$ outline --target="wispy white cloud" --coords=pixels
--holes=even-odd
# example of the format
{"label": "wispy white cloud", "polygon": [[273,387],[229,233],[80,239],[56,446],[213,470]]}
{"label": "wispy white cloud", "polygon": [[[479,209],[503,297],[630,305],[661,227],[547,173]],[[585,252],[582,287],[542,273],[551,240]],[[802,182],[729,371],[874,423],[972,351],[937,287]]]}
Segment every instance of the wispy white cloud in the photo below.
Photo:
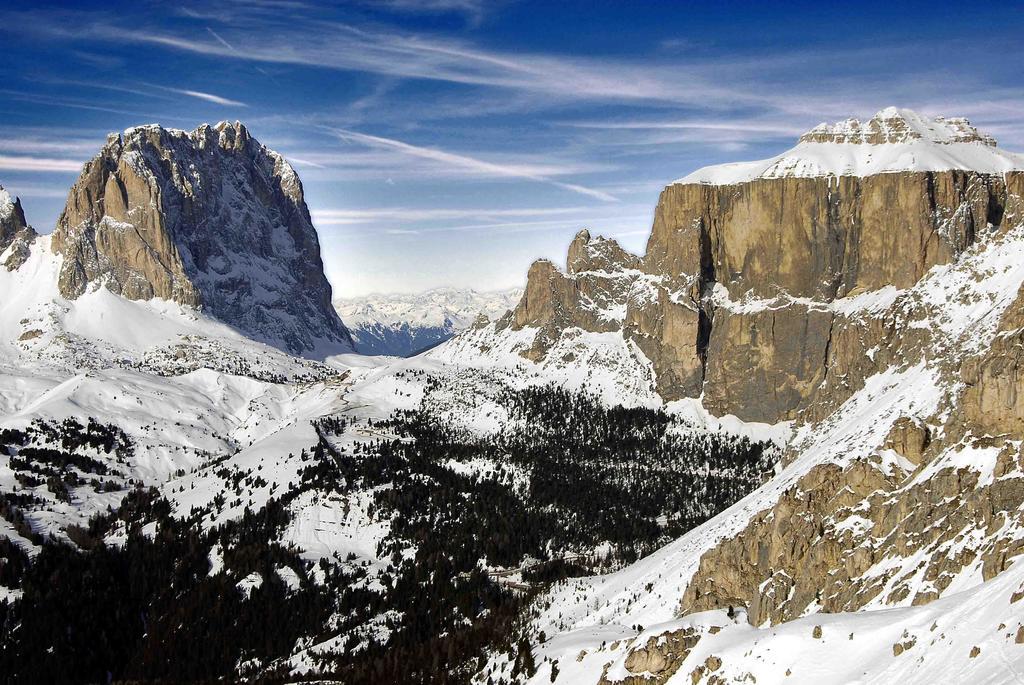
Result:
{"label": "wispy white cloud", "polygon": [[325,169],[325,166],[316,162],[303,158],[297,157],[290,155],[286,155],[286,159],[294,166],[309,167],[320,169]]}
{"label": "wispy white cloud", "polygon": [[225,106],[249,107],[246,103],[224,97],[214,94],[199,91],[166,87],[161,87],[166,90],[220,105]]}
{"label": "wispy white cloud", "polygon": [[751,94],[713,78],[715,70],[679,64],[660,70],[645,62],[627,62],[588,58],[566,58],[537,54],[509,54],[483,49],[468,43],[425,34],[404,34],[393,31],[379,31],[337,22],[299,21],[289,26],[277,26],[271,33],[265,26],[240,20],[208,39],[165,31],[133,30],[96,22],[78,32],[65,34],[70,40],[85,34],[117,42],[154,44],[173,49],[217,57],[345,70],[527,91],[558,99],[583,98],[672,101],[710,104],[724,97],[751,99]]}
{"label": "wispy white cloud", "polygon": [[[49,79],[45,82],[57,85],[65,85],[78,86],[92,90],[99,89],[135,95],[148,98],[156,98],[164,100],[171,99],[166,93],[175,93],[200,99],[222,105],[248,107],[245,103],[214,94],[187,89],[183,89],[142,82],[141,87],[134,87],[110,83],[99,83],[66,79]],[[165,91],[163,94],[155,91]]]}
{"label": "wispy white cloud", "polygon": [[612,130],[685,130],[737,132],[748,133],[790,135],[799,135],[804,132],[804,128],[784,123],[759,123],[741,120],[731,121],[696,121],[686,120],[672,121],[620,120],[573,121],[559,122],[563,125],[578,128],[586,128]]}
{"label": "wispy white cloud", "polygon": [[74,139],[63,138],[58,135],[53,135],[52,137],[44,138],[36,136],[16,137],[0,137],[0,153],[24,154],[30,156],[41,155],[62,154],[79,154],[84,156],[92,156],[103,143],[103,137]]}
{"label": "wispy white cloud", "polygon": [[597,211],[592,207],[553,207],[501,209],[497,210],[464,208],[336,209],[313,209],[312,214],[314,222],[320,228],[332,226],[332,235],[361,235],[367,232],[410,235],[423,235],[469,232],[523,233],[553,231],[576,231],[584,227],[604,227],[606,235],[633,236],[648,232],[653,212],[645,205],[628,205],[616,204],[611,212],[604,209]]}
{"label": "wispy white cloud", "polygon": [[[574,231],[587,227],[615,225],[615,230],[620,230],[624,226],[640,227],[636,233],[627,233],[630,235],[649,234],[652,214],[648,207],[638,208],[625,213],[612,215],[583,215],[555,219],[524,221],[514,221],[451,225],[435,229],[440,232],[490,231],[497,230],[508,233],[547,231],[559,230]],[[606,234],[611,235],[612,229],[607,229]]]}
{"label": "wispy white cloud", "polygon": [[0,155],[0,169],[24,172],[81,172],[83,162],[74,160],[23,156],[16,156]]}
{"label": "wispy white cloud", "polygon": [[171,121],[180,121],[179,117],[168,116],[153,112],[146,112],[97,104],[73,98],[49,96],[43,94],[27,93],[10,89],[0,89],[0,94],[7,95],[13,99],[51,106],[128,115],[145,117],[152,120]]}
{"label": "wispy white cloud", "polygon": [[479,13],[483,10],[483,0],[375,0],[374,4],[398,11],[427,13],[436,12],[449,12],[453,11],[470,13],[474,14]]}
{"label": "wispy white cloud", "polygon": [[217,41],[226,48],[237,54],[239,54],[235,47],[228,42],[211,28],[207,26],[207,32]]}
{"label": "wispy white cloud", "polygon": [[[910,99],[935,92],[927,63],[912,59],[922,51],[912,44],[881,45],[868,49],[829,49],[825,54],[831,64],[843,58],[863,64],[864,77],[858,83],[849,78],[815,78],[829,69],[822,54],[808,50],[762,56],[710,58],[651,56],[635,59],[526,52],[505,52],[434,34],[387,31],[337,22],[296,17],[286,24],[275,24],[272,31],[259,21],[242,16],[211,35],[209,40],[190,34],[116,27],[96,22],[78,34],[122,42],[145,43],[209,56],[369,73],[394,77],[426,79],[528,93],[545,103],[596,100],[672,104],[716,111],[747,107],[765,109],[801,116],[832,116],[834,112],[870,114],[865,108],[880,108],[878,97],[901,96]],[[923,65],[913,73],[890,74],[866,92],[862,83],[895,59]],[[802,70],[800,78],[792,77],[796,69]]]}
{"label": "wispy white cloud", "polygon": [[[341,141],[341,147],[334,148],[320,141],[322,150],[312,150],[297,144],[290,153],[285,145],[276,145],[275,149],[302,168],[304,180],[316,182],[335,182],[376,180],[393,183],[398,180],[423,181],[455,181],[469,179],[494,178],[495,174],[482,172],[479,168],[462,165],[453,165],[446,161],[411,155],[395,148],[366,146],[363,142],[356,147],[353,140]],[[546,153],[528,152],[512,154],[488,153],[487,161],[492,164],[536,176],[561,179],[586,174],[617,172],[620,168],[606,160],[577,160],[564,151]]]}
{"label": "wispy white cloud", "polygon": [[432,13],[459,13],[466,16],[475,23],[480,21],[483,17],[485,8],[483,0],[364,0],[368,5],[396,12],[421,14]]}
{"label": "wispy white cloud", "polygon": [[550,215],[577,215],[585,211],[586,207],[528,208],[497,209],[483,208],[432,208],[385,208],[363,209],[319,209],[312,212],[313,219],[318,224],[328,225],[369,224],[384,221],[448,221],[468,218],[477,220],[500,217],[530,217]]}
{"label": "wispy white cloud", "polygon": [[[925,58],[935,46],[904,41],[856,46],[827,46],[760,55],[667,54],[657,51],[634,58],[591,55],[562,55],[490,49],[469,41],[426,32],[413,33],[327,20],[312,7],[298,8],[287,2],[243,12],[234,11],[209,17],[219,25],[204,32],[147,28],[127,29],[108,20],[87,21],[73,31],[65,26],[30,21],[53,36],[69,41],[94,40],[147,44],[219,58],[367,73],[400,79],[423,79],[502,90],[477,99],[490,105],[542,108],[588,101],[612,101],[630,104],[689,108],[724,120],[747,116],[752,112],[780,114],[802,130],[824,120],[867,115],[891,103],[915,107],[934,100],[937,82],[950,85],[943,92],[947,104],[992,98],[991,88],[970,79],[949,79],[948,68]],[[430,0],[417,4],[410,0],[394,0],[393,8],[473,9],[477,0]],[[783,132],[749,130],[748,135],[772,136]],[[285,16],[269,14],[269,10],[292,10]],[[1006,51],[1019,56],[1019,48],[1011,45]],[[849,74],[850,63],[858,66],[856,75]],[[429,117],[432,107],[421,116]]]}
{"label": "wispy white cloud", "polygon": [[[21,198],[36,198],[59,199],[66,198],[68,194],[68,187],[63,185],[56,186],[32,183],[25,183],[17,182],[5,186],[6,190],[13,196]],[[27,209],[31,211],[31,206]]]}
{"label": "wispy white cloud", "polygon": [[545,183],[607,202],[614,202],[618,199],[607,193],[577,184],[562,182],[528,167],[499,164],[438,149],[418,146],[394,139],[366,134],[344,129],[334,129],[335,134],[343,140],[348,140],[373,147],[389,149],[414,157],[427,159],[447,165],[471,171],[483,176],[525,179]]}

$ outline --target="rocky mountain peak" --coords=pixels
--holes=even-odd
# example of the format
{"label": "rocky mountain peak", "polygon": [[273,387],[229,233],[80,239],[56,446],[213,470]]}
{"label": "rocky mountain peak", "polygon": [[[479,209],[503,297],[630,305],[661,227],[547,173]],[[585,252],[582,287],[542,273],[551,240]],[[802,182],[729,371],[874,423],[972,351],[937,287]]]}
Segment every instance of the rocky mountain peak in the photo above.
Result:
{"label": "rocky mountain peak", "polygon": [[138,126],[110,136],[98,155],[86,164],[71,191],[53,236],[53,248],[64,257],[59,284],[62,295],[75,299],[92,287],[101,285],[129,299],[163,298],[199,309],[251,336],[295,353],[319,355],[352,348],[350,337],[331,305],[331,288],[324,275],[317,234],[312,224],[298,175],[282,156],[259,143],[240,122],[203,125],[190,132],[154,124]]}
{"label": "rocky mountain peak", "polygon": [[10,194],[0,185],[0,260],[8,270],[15,270],[23,263],[28,256],[31,244],[36,237],[36,233],[27,223],[19,198],[12,199]]}
{"label": "rocky mountain peak", "polygon": [[[12,199],[9,193],[0,185],[0,221],[9,221],[11,226],[19,225],[24,227],[25,223],[24,215],[19,198]],[[4,224],[5,228],[9,224]]]}
{"label": "rocky mountain peak", "polygon": [[[955,263],[978,243],[989,243],[1024,216],[1024,157],[997,149],[963,119],[926,119],[909,110],[889,108],[863,124],[853,122],[816,128],[820,141],[805,140],[788,152],[768,160],[708,167],[664,188],[643,258],[632,257],[611,241],[580,231],[570,245],[565,273],[548,261],[537,261],[529,271],[525,294],[509,320],[496,322],[494,331],[536,329],[532,337],[520,333],[519,353],[530,360],[559,363],[580,331],[598,334],[617,332],[629,343],[623,355],[642,353],[638,368],[652,368],[657,391],[663,399],[698,398],[711,413],[766,423],[790,420],[834,401],[863,378],[863,369],[849,370],[865,357],[849,312],[915,287],[934,267]],[[488,341],[485,347],[503,350],[502,342]]]}
{"label": "rocky mountain peak", "polygon": [[583,229],[576,235],[569,248],[567,258],[567,268],[570,273],[580,273],[590,271],[614,271],[624,269],[639,269],[640,259],[624,250],[613,240],[607,239],[602,236],[592,237],[588,230]]}
{"label": "rocky mountain peak", "polygon": [[907,143],[922,141],[937,144],[964,143],[979,143],[994,148],[997,142],[989,135],[980,133],[966,118],[927,117],[909,109],[889,107],[878,112],[869,120],[862,122],[855,118],[832,124],[822,123],[801,136],[800,143],[868,144],[873,145]]}

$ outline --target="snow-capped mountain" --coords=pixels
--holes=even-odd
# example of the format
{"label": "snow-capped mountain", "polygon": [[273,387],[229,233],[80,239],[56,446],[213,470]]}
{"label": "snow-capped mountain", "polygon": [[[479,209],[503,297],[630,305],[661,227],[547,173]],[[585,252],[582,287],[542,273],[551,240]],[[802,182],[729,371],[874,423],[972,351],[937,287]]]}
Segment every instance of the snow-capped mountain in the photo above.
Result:
{"label": "snow-capped mountain", "polygon": [[[1004,152],[961,120],[938,120],[928,126],[918,114],[887,108],[862,127],[851,122],[812,130],[793,150],[779,157],[791,160],[784,174],[747,173],[777,167],[774,162],[749,164],[742,175],[732,174],[737,165],[711,167],[668,185],[661,193],[645,255],[637,261],[612,242],[581,233],[572,244],[567,274],[543,260],[531,267],[524,298],[511,315],[461,337],[454,356],[503,354],[510,346],[537,362],[576,365],[586,351],[570,352],[585,335],[610,336],[621,341],[621,359],[631,360],[637,376],[650,375],[663,399],[701,398],[712,413],[771,423],[796,418],[826,394],[841,399],[836,380],[858,363],[865,350],[847,342],[849,322],[859,310],[892,293],[912,287],[934,267],[953,262],[970,247],[989,238],[1015,216],[1024,170],[1023,157]],[[813,160],[840,160],[851,150],[859,159],[901,159],[900,166],[858,167],[819,164]],[[852,143],[848,131],[891,132],[866,135],[865,142]],[[968,165],[975,153],[991,161],[976,170]]]}
{"label": "snow-capped mountain", "polygon": [[323,273],[319,244],[297,174],[283,157],[254,140],[242,124],[222,122],[214,126],[204,125],[191,132],[148,125],[111,135],[99,154],[87,164],[71,191],[53,236],[52,249],[63,257],[59,282],[61,296],[75,300],[97,284],[130,300],[148,300],[155,297],[198,308],[247,335],[299,354],[318,357],[351,350],[351,340],[331,305],[331,287]]}
{"label": "snow-capped mountain", "polygon": [[[18,519],[32,535],[66,537],[69,527],[86,525],[90,517],[120,503],[130,485],[159,485],[178,470],[192,469],[212,455],[232,453],[266,429],[283,439],[303,400],[302,383],[334,384],[347,367],[335,357],[334,366],[286,352],[292,342],[309,356],[352,349],[333,307],[320,314],[315,305],[318,290],[329,299],[330,287],[319,268],[317,240],[301,197],[301,185],[282,159],[252,140],[241,125],[221,125],[188,133],[149,125],[111,136],[100,155],[88,164],[73,188],[56,232],[39,237],[26,223],[21,205],[0,189],[0,287],[0,434],[0,455],[30,454],[14,446],[25,431],[40,431],[33,446],[47,445],[69,420],[87,432],[102,423],[104,433],[131,451],[87,447],[76,472],[47,466],[45,454],[21,463],[23,469],[54,477],[48,485],[11,467],[0,478],[0,496],[22,502]],[[219,279],[196,268],[198,263],[235,265]],[[282,297],[300,287],[300,276],[310,289],[290,304]],[[251,310],[239,318],[232,307],[246,302]],[[292,177],[280,186],[273,185],[274,173]],[[288,230],[306,241],[302,252]]]}
{"label": "snow-capped mountain", "polygon": [[[794,149],[768,161],[700,169],[664,189],[646,254],[639,262],[603,239],[577,235],[567,274],[542,261],[532,267],[523,302],[505,319],[461,336],[432,354],[451,361],[476,356],[478,364],[511,364],[524,357],[551,373],[575,374],[598,363],[622,376],[642,377],[679,411],[701,408],[793,428],[784,457],[763,487],[662,550],[617,573],[558,584],[538,601],[531,683],[913,682],[1012,682],[1024,664],[1024,627],[1012,606],[1024,596],[1024,572],[1011,560],[1024,552],[1024,428],[1020,373],[1024,293],[1024,157],[998,151],[993,140],[959,119],[928,120],[908,110],[886,109],[864,124],[852,121],[810,130]],[[480,679],[510,677],[521,662],[510,652],[494,654]],[[599,255],[616,255],[611,269],[591,267]]]}
{"label": "snow-capped mountain", "polygon": [[890,107],[880,111],[866,122],[852,119],[832,124],[823,123],[802,135],[797,145],[784,153],[766,160],[718,165],[699,169],[676,182],[682,184],[700,183],[714,185],[728,185],[748,182],[756,179],[861,176],[902,172],[937,172],[957,170],[993,175],[1021,169],[1024,162],[1022,156],[999,149],[993,137],[980,132],[964,118],[925,117],[911,110]]}
{"label": "snow-capped mountain", "polygon": [[[962,120],[934,120],[890,108],[867,122],[818,127],[804,135],[782,174],[710,168],[665,187],[644,256],[582,230],[569,246],[566,272],[545,260],[533,264],[519,302],[425,353],[406,360],[348,354],[309,360],[263,343],[189,299],[189,259],[163,272],[120,254],[113,220],[79,222],[96,240],[58,249],[20,224],[25,259],[0,273],[0,594],[0,670],[23,682],[97,681],[328,680],[350,683],[411,682],[631,685],[720,685],[724,683],[1011,682],[1024,668],[1024,563],[1024,217],[1024,166]],[[365,304],[365,322],[444,324],[476,303],[475,296],[447,294]],[[157,227],[181,209],[172,202],[147,219]],[[970,167],[966,149],[1004,160]],[[76,273],[94,274],[78,294]],[[343,315],[359,331],[359,308]]]}
{"label": "snow-capped mountain", "polygon": [[499,317],[515,305],[522,293],[522,289],[482,292],[469,289],[437,288],[421,293],[375,294],[353,298],[335,298],[334,305],[355,340],[357,351],[365,354],[403,356],[409,356],[433,347],[472,325],[483,314],[488,320]]}

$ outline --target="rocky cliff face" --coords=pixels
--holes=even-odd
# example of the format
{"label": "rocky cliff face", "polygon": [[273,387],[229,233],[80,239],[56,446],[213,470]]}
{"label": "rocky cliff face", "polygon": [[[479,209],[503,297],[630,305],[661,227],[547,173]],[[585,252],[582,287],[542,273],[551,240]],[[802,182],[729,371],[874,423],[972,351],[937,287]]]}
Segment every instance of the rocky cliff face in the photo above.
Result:
{"label": "rocky cliff face", "polygon": [[63,296],[76,299],[92,285],[101,285],[129,299],[142,300],[159,297],[197,308],[253,337],[299,354],[318,355],[352,349],[350,337],[331,305],[331,288],[324,275],[316,231],[312,225],[298,176],[284,158],[255,141],[242,124],[222,123],[188,132],[152,125],[130,129],[122,135],[111,135],[99,154],[87,164],[72,189],[53,236],[53,249],[64,257],[59,284]]}
{"label": "rocky cliff face", "polygon": [[15,270],[21,266],[28,257],[31,246],[36,237],[35,231],[27,224],[19,198],[11,199],[9,193],[0,186],[0,262],[10,271]]}
{"label": "rocky cliff face", "polygon": [[[789,621],[810,611],[849,612],[869,607],[926,604],[958,586],[989,579],[1005,570],[1024,549],[1024,466],[1022,408],[1018,398],[1024,387],[1019,371],[1024,305],[1023,272],[1015,256],[1024,240],[1024,216],[1011,216],[1009,227],[967,250],[960,258],[886,301],[843,316],[843,330],[870,346],[855,353],[866,366],[842,381],[852,391],[823,396],[814,410],[820,417],[806,424],[787,457],[792,473],[770,505],[759,512],[737,533],[704,554],[681,600],[681,613],[731,606],[747,606],[753,625]],[[831,407],[835,394],[846,400]]]}
{"label": "rocky cliff face", "polygon": [[[794,419],[785,457],[761,488],[715,519],[613,577],[573,581],[543,597],[536,625],[553,645],[541,654],[576,670],[553,682],[679,682],[708,683],[852,680],[932,682],[954,671],[969,680],[1011,680],[1019,653],[1006,654],[1024,640],[1017,604],[1024,596],[1024,373],[1024,158],[1003,152],[962,119],[927,119],[902,110],[885,110],[870,121],[823,125],[806,134],[795,148],[771,160],[701,170],[664,189],[640,271],[620,293],[627,310],[620,330],[624,344],[637,346],[656,371],[662,397],[699,397],[711,412],[773,422]],[[800,663],[793,657],[818,647],[823,666]],[[564,337],[590,325],[585,317],[572,317]],[[519,329],[528,338],[539,313]],[[863,645],[874,643],[875,657],[864,658]],[[606,646],[605,635],[628,636]]]}
{"label": "rocky cliff face", "polygon": [[994,141],[960,119],[926,119],[906,110],[888,109],[863,124],[855,120],[817,127],[805,135],[794,149],[771,160],[703,169],[667,187],[661,194],[644,258],[627,255],[612,241],[593,241],[582,232],[570,247],[567,274],[543,260],[531,268],[524,298],[506,324],[513,329],[538,328],[536,338],[522,356],[539,361],[566,330],[620,331],[653,365],[659,394],[667,400],[702,396],[704,404],[715,415],[734,414],[745,420],[778,422],[811,410],[817,400],[841,401],[858,386],[857,370],[867,340],[848,315],[867,294],[911,288],[934,266],[953,262],[971,246],[998,233],[1024,197],[1024,160],[997,149]]}
{"label": "rocky cliff face", "polygon": [[543,358],[552,345],[566,329],[577,326],[589,331],[604,332],[620,330],[625,312],[624,302],[632,283],[639,275],[640,260],[620,248],[615,241],[600,237],[592,238],[589,231],[583,230],[575,238],[569,248],[568,273],[563,273],[551,261],[539,260],[532,265],[528,275],[526,288],[518,305],[496,324],[496,330],[536,328],[538,333],[531,348],[523,352],[523,356],[536,361]]}
{"label": "rocky cliff face", "polygon": [[[663,277],[660,285],[672,292],[689,291],[710,328],[702,370],[706,404],[713,413],[733,413],[750,420],[775,421],[793,418],[814,400],[832,365],[848,363],[831,344],[844,320],[836,304],[885,287],[904,289],[914,285],[932,266],[951,262],[984,233],[998,229],[1021,175],[995,176],[976,172],[954,170],[893,172],[862,177],[760,178],[736,185],[676,184],[662,193],[645,261],[646,269]],[[666,397],[694,396],[693,387],[662,382],[658,387]],[[655,347],[650,354],[656,368],[673,362],[671,351]]]}

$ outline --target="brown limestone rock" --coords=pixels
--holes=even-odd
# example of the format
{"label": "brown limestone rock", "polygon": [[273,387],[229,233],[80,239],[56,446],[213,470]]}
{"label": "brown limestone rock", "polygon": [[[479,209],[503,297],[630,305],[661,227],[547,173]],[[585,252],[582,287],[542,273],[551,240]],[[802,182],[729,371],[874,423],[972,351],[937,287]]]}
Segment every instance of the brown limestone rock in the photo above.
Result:
{"label": "brown limestone rock", "polygon": [[351,350],[351,340],[331,303],[331,288],[324,275],[318,239],[303,198],[302,187],[295,172],[281,156],[258,143],[242,124],[222,122],[215,127],[203,125],[190,133],[149,124],[110,136],[98,155],[87,163],[71,190],[51,241],[54,250],[65,258],[58,282],[62,295],[72,299],[80,296],[94,283],[129,299],[144,300],[157,297],[200,309],[249,335],[296,353],[324,353]]}
{"label": "brown limestone rock", "polygon": [[716,415],[735,414],[743,420],[773,422],[792,418],[824,380],[834,317],[832,312],[794,303],[777,309],[773,308],[750,314],[737,314],[722,308],[715,310],[707,352],[705,375],[705,406]]}
{"label": "brown limestone rock", "polygon": [[567,270],[569,274],[579,274],[585,272],[606,272],[611,273],[626,270],[639,270],[641,262],[640,258],[627,252],[620,247],[616,241],[601,237],[593,238],[588,230],[584,229],[576,235],[569,248],[567,258]]}
{"label": "brown limestone rock", "polygon": [[968,385],[963,398],[969,421],[977,427],[977,433],[998,436],[1007,434],[1024,435],[1024,287],[1018,293],[1015,301],[1004,315],[999,332],[991,347],[980,357],[966,360],[961,369],[961,379]]}
{"label": "brown limestone rock", "polygon": [[677,672],[698,642],[701,636],[699,632],[691,627],[649,637],[643,645],[635,647],[627,654],[624,664],[630,675],[621,680],[609,680],[606,674],[600,679],[598,685],[661,685],[666,682]]}
{"label": "brown limestone rock", "polygon": [[917,420],[907,417],[902,417],[895,422],[886,439],[884,447],[893,450],[916,466],[921,463],[923,455],[931,440],[931,432],[928,426]]}
{"label": "brown limestone rock", "polygon": [[[584,230],[570,244],[565,275],[547,261],[531,268],[526,295],[515,312],[514,327],[535,326],[542,328],[527,356],[540,361],[568,327],[598,332],[619,331],[639,348],[652,364],[658,393],[667,400],[702,396],[710,412],[770,423],[797,418],[819,420],[861,388],[865,379],[925,345],[930,334],[924,329],[907,330],[900,312],[859,313],[844,309],[844,299],[888,287],[906,290],[933,267],[954,261],[971,246],[1024,219],[1024,172],[906,170],[855,175],[762,174],[737,182],[675,182],[661,191],[644,257],[640,260]],[[868,122],[849,121],[813,129],[801,144],[824,146],[857,140],[860,145],[906,144],[995,146],[995,142],[959,118],[927,120],[912,113],[886,109]],[[1002,354],[979,367],[965,363],[963,377],[980,395],[993,424],[1024,415],[1018,401],[1014,329],[1007,329]]]}
{"label": "brown limestone rock", "polygon": [[17,270],[28,258],[32,244],[37,236],[33,228],[27,225],[23,209],[19,198],[11,199],[8,193],[0,185],[0,255],[7,254],[3,261],[3,265],[9,271]]}
{"label": "brown limestone rock", "polygon": [[904,172],[865,176],[760,178],[735,185],[674,184],[667,187],[660,198],[644,262],[647,271],[672,278],[711,278],[724,285],[735,300],[750,292],[760,297],[775,297],[780,290],[794,297],[810,297],[826,301],[849,294],[891,285],[908,288],[935,264],[946,263],[962,251],[988,223],[999,224],[1008,196],[1003,178],[962,171]]}
{"label": "brown limestone rock", "polygon": [[539,328],[534,344],[523,356],[535,361],[544,359],[549,349],[567,329],[576,328],[592,332],[621,331],[631,287],[642,274],[637,269],[639,259],[621,249],[615,241],[600,237],[592,238],[588,231],[581,231],[574,240],[569,251],[567,274],[548,260],[537,260],[531,265],[523,295],[508,321],[498,321],[497,330],[510,326],[514,330],[530,327]]}
{"label": "brown limestone rock", "polygon": [[627,339],[634,341],[654,366],[656,373],[657,390],[661,396],[669,400],[700,395],[704,380],[703,331],[706,326],[706,318],[697,302],[689,296],[675,299],[667,289],[659,285],[641,283],[631,291],[627,306],[623,332]]}

